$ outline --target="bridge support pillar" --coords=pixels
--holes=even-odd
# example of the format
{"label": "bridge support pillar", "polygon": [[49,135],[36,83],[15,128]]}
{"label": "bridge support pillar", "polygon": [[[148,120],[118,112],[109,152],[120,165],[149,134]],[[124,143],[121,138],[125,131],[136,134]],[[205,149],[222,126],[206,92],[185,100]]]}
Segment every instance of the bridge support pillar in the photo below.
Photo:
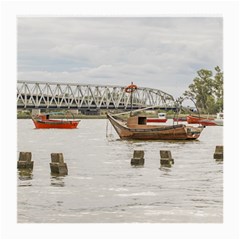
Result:
{"label": "bridge support pillar", "polygon": [[30,160],[32,159],[32,153],[30,152],[20,152],[19,155],[19,159],[17,163],[17,168],[20,169],[31,169],[32,171],[33,167],[34,162]]}
{"label": "bridge support pillar", "polygon": [[41,113],[41,110],[39,109],[32,109],[32,115],[37,115]]}
{"label": "bridge support pillar", "polygon": [[68,164],[64,163],[64,158],[62,153],[51,153],[51,161],[50,165],[51,173],[54,174],[68,175],[68,170],[67,165]]}
{"label": "bridge support pillar", "polygon": [[142,150],[134,150],[133,157],[131,160],[131,165],[137,166],[142,165],[143,167],[144,163],[144,151]]}
{"label": "bridge support pillar", "polygon": [[216,146],[214,156],[213,156],[216,161],[223,161],[223,146]]}
{"label": "bridge support pillar", "polygon": [[171,167],[172,165],[173,163],[174,165],[174,159],[172,158],[171,151],[165,150],[160,150],[160,163],[162,166]]}

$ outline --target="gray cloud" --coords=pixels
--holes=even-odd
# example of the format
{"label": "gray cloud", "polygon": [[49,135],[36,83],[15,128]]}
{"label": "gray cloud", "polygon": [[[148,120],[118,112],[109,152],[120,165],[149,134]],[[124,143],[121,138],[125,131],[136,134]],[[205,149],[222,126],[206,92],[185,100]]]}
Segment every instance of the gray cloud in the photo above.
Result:
{"label": "gray cloud", "polygon": [[176,18],[172,17],[158,18],[26,18],[20,17],[18,21],[18,80],[62,81],[97,84],[126,85],[132,81],[140,86],[153,87],[167,92],[177,97],[181,95],[196,75],[196,71],[202,68],[213,70],[218,65],[222,68],[223,37],[222,18]]}

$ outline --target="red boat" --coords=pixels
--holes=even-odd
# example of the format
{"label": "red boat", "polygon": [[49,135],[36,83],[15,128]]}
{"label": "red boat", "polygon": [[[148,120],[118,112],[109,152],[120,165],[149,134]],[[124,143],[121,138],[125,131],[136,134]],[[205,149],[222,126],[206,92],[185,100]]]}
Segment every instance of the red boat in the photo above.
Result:
{"label": "red boat", "polygon": [[188,117],[187,115],[187,123],[190,124],[201,124],[201,122],[207,120],[207,121],[211,120],[215,120],[212,118],[206,118],[197,116],[193,116],[189,115]]}
{"label": "red boat", "polygon": [[48,113],[44,114],[38,115],[32,117],[32,119],[36,128],[41,129],[49,129],[53,128],[62,129],[73,129],[77,128],[78,125],[80,121],[80,120],[59,119],[50,119],[50,115],[54,115],[61,114],[63,113]]}
{"label": "red boat", "polygon": [[223,113],[218,113],[217,116],[217,118],[213,119],[209,119],[201,120],[200,123],[201,125],[206,126],[223,126],[223,117],[224,119],[223,115],[224,117]]}
{"label": "red boat", "polygon": [[206,119],[204,120],[200,120],[199,123],[200,124],[203,126],[217,126],[216,122],[213,120]]}
{"label": "red boat", "polygon": [[166,114],[167,113],[159,113],[158,116],[158,118],[147,118],[147,122],[164,123],[167,121]]}
{"label": "red boat", "polygon": [[176,118],[173,118],[173,121],[176,122],[180,122],[187,121],[187,118],[185,117],[180,117]]}

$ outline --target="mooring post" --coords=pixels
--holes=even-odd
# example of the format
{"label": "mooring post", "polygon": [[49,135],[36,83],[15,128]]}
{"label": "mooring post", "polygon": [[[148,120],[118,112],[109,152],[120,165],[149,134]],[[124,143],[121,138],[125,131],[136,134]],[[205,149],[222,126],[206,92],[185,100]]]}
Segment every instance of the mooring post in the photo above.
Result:
{"label": "mooring post", "polygon": [[62,153],[51,153],[51,161],[50,165],[51,173],[56,174],[66,175],[68,174],[68,170],[67,165],[68,164],[64,163],[64,158]]}
{"label": "mooring post", "polygon": [[160,164],[163,166],[171,167],[172,164],[174,164],[174,159],[172,158],[171,151],[165,150],[160,150]]}
{"label": "mooring post", "polygon": [[134,150],[133,157],[131,160],[131,165],[139,166],[140,165],[144,165],[144,151],[142,150]]}
{"label": "mooring post", "polygon": [[217,161],[223,161],[223,146],[216,146],[214,156],[213,154],[213,158]]}
{"label": "mooring post", "polygon": [[17,168],[20,169],[31,169],[32,171],[33,167],[34,162],[30,160],[32,159],[32,153],[30,152],[20,152],[19,155],[19,159],[17,163]]}

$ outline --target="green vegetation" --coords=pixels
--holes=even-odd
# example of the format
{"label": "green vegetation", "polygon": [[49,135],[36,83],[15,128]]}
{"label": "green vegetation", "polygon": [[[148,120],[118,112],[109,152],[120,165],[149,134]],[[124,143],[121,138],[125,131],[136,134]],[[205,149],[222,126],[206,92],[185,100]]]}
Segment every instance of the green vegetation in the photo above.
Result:
{"label": "green vegetation", "polygon": [[[82,114],[78,113],[80,114],[74,114],[74,119],[106,119],[106,115],[105,114],[97,115],[86,115]],[[31,112],[26,111],[22,110],[24,111],[18,111],[17,114],[17,119],[31,119]],[[64,111],[63,110],[63,114],[56,115],[55,114],[53,118],[56,119],[72,118],[72,116],[68,115],[69,116],[64,115]],[[50,111],[53,112],[55,111]],[[59,110],[58,111],[59,113]]]}
{"label": "green vegetation", "polygon": [[31,118],[31,112],[27,110],[23,110],[21,111],[17,111],[17,119],[27,119]]}
{"label": "green vegetation", "polygon": [[196,107],[198,108],[201,113],[205,113],[214,114],[223,111],[223,73],[219,67],[217,66],[215,69],[216,72],[214,76],[212,71],[204,69],[202,69],[197,72],[198,76],[194,78],[193,83],[189,85],[189,90],[185,91],[183,95],[186,97],[191,98],[196,103]]}

